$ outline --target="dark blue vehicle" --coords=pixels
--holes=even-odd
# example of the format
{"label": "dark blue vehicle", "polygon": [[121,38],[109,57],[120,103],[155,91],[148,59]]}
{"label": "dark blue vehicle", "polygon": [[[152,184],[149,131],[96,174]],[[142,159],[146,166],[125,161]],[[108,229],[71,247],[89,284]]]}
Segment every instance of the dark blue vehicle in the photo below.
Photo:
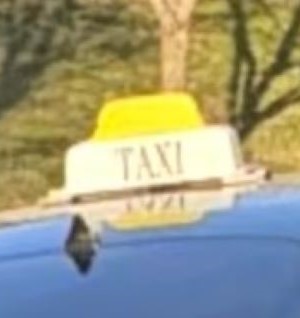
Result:
{"label": "dark blue vehicle", "polygon": [[222,210],[209,210],[205,217],[192,223],[120,232],[108,224],[103,227],[99,237],[93,237],[82,219],[68,216],[35,222],[3,227],[0,231],[0,318],[7,318],[101,318],[274,318],[300,318],[300,191],[296,189],[264,189],[244,194],[237,198],[232,206]]}

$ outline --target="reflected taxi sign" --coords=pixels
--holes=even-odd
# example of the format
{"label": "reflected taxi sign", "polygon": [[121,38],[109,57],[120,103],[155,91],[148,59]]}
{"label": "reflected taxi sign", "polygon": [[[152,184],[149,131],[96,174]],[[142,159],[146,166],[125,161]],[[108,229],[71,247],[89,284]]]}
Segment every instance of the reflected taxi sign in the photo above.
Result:
{"label": "reflected taxi sign", "polygon": [[97,125],[91,138],[74,145],[68,149],[65,158],[64,187],[55,194],[64,198],[70,198],[93,193],[129,191],[133,190],[166,186],[177,186],[197,183],[210,180],[217,180],[224,185],[249,182],[256,182],[263,179],[265,172],[263,168],[250,167],[244,163],[239,141],[235,130],[227,125],[205,125],[204,117],[196,102],[190,95],[183,93],[164,93],[153,95],[139,96],[121,99],[109,102],[103,106],[97,120]]}
{"label": "reflected taxi sign", "polygon": [[127,231],[149,229],[159,228],[166,227],[171,227],[183,225],[191,224],[201,219],[201,215],[197,213],[190,212],[177,210],[171,210],[169,211],[158,211],[154,212],[148,211],[137,211],[129,213],[126,213],[117,218],[107,222],[112,228],[121,231]]}

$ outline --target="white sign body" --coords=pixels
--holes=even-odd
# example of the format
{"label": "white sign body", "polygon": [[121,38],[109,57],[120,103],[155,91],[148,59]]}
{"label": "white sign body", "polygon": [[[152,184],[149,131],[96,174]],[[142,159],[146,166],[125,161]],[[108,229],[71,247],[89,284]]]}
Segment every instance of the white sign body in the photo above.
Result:
{"label": "white sign body", "polygon": [[234,130],[227,126],[209,126],[209,127],[185,132],[133,138],[110,142],[99,142],[85,141],[70,148],[66,155],[65,176],[65,184],[64,193],[73,195],[103,191],[119,191],[156,186],[173,185],[189,182],[201,181],[215,178],[222,179],[231,178],[243,164],[238,140]]}

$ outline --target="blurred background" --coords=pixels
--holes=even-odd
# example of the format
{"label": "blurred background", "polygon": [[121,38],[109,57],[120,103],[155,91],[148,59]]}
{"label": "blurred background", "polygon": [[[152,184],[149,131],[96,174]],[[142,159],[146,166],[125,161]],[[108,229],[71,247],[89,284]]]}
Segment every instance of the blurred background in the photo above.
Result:
{"label": "blurred background", "polygon": [[74,143],[89,137],[93,129],[97,114],[106,100],[136,94],[151,93],[163,90],[187,90],[195,96],[209,123],[229,122],[239,130],[246,156],[279,172],[300,171],[300,0],[89,0],[0,0],[0,208],[16,207],[32,203],[50,189],[62,185],[63,158],[65,150]]}

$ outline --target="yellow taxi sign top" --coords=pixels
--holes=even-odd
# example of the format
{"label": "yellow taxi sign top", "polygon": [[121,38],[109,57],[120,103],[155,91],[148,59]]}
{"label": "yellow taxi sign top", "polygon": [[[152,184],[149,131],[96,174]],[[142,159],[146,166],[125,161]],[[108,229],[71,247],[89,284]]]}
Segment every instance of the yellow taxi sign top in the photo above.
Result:
{"label": "yellow taxi sign top", "polygon": [[167,93],[163,94],[139,96],[129,98],[119,99],[109,102],[103,106],[98,117],[97,126],[91,139],[97,141],[116,140],[126,138],[172,132],[177,132],[191,129],[200,128],[204,125],[203,117],[198,108],[196,101],[190,95],[183,93]]}
{"label": "yellow taxi sign top", "polygon": [[108,221],[108,225],[114,229],[120,231],[128,231],[159,228],[168,227],[172,227],[186,225],[191,224],[199,220],[201,217],[200,215],[195,213],[180,210],[176,211],[173,210],[169,211],[165,211],[157,212],[159,211],[143,212],[133,212],[127,213],[115,219]]}

